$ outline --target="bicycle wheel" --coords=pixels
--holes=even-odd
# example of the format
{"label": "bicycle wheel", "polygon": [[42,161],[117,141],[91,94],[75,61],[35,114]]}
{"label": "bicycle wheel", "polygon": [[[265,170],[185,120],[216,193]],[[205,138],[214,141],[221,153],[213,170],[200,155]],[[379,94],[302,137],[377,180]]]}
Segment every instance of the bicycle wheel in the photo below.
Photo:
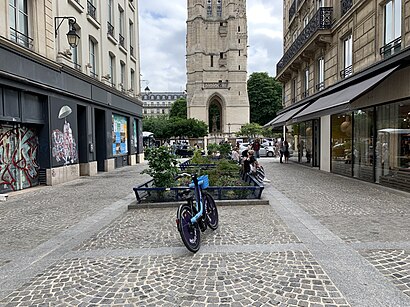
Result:
{"label": "bicycle wheel", "polygon": [[200,247],[200,231],[197,223],[193,224],[191,223],[191,219],[193,215],[192,212],[191,206],[187,204],[183,204],[179,207],[178,214],[178,229],[180,233],[181,238],[184,244],[188,250],[194,253],[198,251]]}
{"label": "bicycle wheel", "polygon": [[212,230],[216,230],[218,227],[218,221],[219,221],[217,208],[215,202],[213,198],[209,193],[205,192],[203,192],[203,200],[205,205],[204,207],[206,211],[206,216],[207,216],[206,220],[208,225]]}

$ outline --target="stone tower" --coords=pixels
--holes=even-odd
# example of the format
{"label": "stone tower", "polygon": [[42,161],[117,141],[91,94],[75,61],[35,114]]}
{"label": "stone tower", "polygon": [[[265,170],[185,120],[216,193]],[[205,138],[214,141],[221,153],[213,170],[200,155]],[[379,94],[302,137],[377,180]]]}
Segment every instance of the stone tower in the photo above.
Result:
{"label": "stone tower", "polygon": [[187,96],[188,118],[195,118],[203,121],[208,124],[210,134],[222,136],[239,130],[243,124],[249,123],[249,104],[247,90],[247,33],[246,0],[188,0],[187,38],[186,43],[187,53],[186,57],[187,73]]}

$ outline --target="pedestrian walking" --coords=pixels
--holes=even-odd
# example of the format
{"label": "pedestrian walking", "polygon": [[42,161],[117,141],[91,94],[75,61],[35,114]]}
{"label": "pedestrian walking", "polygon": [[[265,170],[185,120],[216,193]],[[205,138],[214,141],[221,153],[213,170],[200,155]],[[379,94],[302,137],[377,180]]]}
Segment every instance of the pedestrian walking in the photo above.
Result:
{"label": "pedestrian walking", "polygon": [[285,149],[284,146],[284,142],[281,140],[279,140],[278,144],[280,156],[280,163],[283,163],[283,158]]}
{"label": "pedestrian walking", "polygon": [[254,154],[256,159],[259,159],[260,158],[260,154],[259,153],[261,145],[260,143],[260,139],[258,138],[256,138],[252,145],[252,150],[254,150]]}
{"label": "pedestrian walking", "polygon": [[288,163],[289,157],[289,143],[285,140],[283,143],[284,152],[283,154],[285,158],[285,163]]}

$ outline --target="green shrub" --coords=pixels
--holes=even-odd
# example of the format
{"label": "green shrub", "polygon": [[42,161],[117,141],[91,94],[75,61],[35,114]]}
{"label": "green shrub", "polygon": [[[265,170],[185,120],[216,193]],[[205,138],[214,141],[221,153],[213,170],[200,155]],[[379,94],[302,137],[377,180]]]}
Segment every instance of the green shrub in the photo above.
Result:
{"label": "green shrub", "polygon": [[157,148],[154,147],[145,149],[146,158],[148,161],[149,168],[141,172],[144,174],[149,174],[154,180],[154,185],[157,187],[171,187],[175,185],[175,176],[179,173],[179,168],[177,167],[178,161],[176,160],[176,156],[171,153],[169,147],[161,146]]}

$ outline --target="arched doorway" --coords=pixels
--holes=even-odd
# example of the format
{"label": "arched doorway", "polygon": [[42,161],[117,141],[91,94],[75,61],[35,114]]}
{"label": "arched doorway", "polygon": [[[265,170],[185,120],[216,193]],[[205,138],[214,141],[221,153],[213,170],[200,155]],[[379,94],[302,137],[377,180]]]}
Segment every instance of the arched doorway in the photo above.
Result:
{"label": "arched doorway", "polygon": [[222,130],[222,106],[221,101],[219,97],[215,96],[210,101],[209,107],[208,110],[208,121],[209,133],[220,133]]}

